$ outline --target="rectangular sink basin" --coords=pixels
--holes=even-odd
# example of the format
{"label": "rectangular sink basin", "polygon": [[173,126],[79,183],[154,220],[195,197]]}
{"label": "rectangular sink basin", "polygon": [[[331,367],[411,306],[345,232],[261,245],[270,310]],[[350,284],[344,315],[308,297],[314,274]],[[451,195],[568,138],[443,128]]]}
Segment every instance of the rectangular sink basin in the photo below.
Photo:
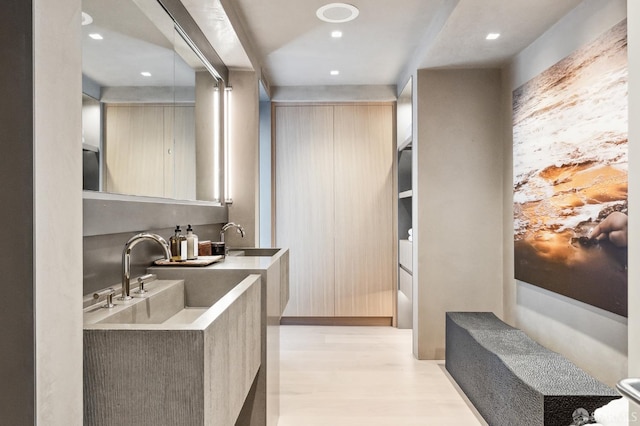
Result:
{"label": "rectangular sink basin", "polygon": [[103,303],[84,309],[84,425],[121,425],[123,420],[136,426],[179,425],[230,425],[235,423],[261,363],[261,275],[246,275],[242,278],[216,279],[194,283],[183,280],[158,280],[148,284],[148,293],[126,302],[114,300],[116,307],[109,309],[101,307]]}
{"label": "rectangular sink basin", "polygon": [[231,256],[240,256],[263,257],[270,257],[275,255],[282,249],[278,248],[264,248],[253,247],[249,248],[238,248],[230,249],[228,255]]}
{"label": "rectangular sink basin", "polygon": [[104,309],[101,304],[85,309],[84,324],[189,324],[194,322],[230,290],[229,285],[219,285],[208,288],[202,286],[186,285],[183,280],[170,280],[164,281],[160,280],[152,283],[147,293],[140,295],[132,292],[133,299],[126,303],[119,301],[114,297],[115,308]]}
{"label": "rectangular sink basin", "polygon": [[618,381],[616,387],[620,394],[629,399],[635,403],[640,405],[640,378],[629,378]]}

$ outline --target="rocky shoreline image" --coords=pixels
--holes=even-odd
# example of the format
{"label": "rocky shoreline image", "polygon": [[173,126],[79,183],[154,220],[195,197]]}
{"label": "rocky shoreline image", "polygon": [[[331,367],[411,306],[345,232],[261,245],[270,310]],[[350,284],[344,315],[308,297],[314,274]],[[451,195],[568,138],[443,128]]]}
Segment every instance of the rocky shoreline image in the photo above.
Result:
{"label": "rocky shoreline image", "polygon": [[605,238],[595,239],[591,235],[593,228],[615,211],[628,215],[627,200],[628,174],[627,28],[625,20],[514,91],[513,96],[514,224],[515,278],[623,316],[627,316],[627,249]]}

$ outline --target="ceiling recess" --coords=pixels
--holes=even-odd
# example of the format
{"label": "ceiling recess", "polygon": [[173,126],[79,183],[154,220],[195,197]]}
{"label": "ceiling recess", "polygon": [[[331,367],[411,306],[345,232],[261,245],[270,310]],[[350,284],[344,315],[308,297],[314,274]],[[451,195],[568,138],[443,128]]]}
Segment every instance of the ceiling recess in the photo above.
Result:
{"label": "ceiling recess", "polygon": [[317,17],[324,22],[335,23],[343,23],[351,21],[357,18],[359,14],[359,10],[355,6],[344,3],[332,3],[323,6],[318,9],[316,13]]}

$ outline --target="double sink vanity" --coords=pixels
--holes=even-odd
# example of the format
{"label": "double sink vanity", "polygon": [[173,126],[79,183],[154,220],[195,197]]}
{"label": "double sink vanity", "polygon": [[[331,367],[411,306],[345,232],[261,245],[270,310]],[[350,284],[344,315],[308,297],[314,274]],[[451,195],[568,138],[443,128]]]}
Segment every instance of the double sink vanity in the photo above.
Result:
{"label": "double sink vanity", "polygon": [[246,248],[230,251],[223,260],[208,266],[163,267],[157,266],[148,268],[148,274],[157,279],[144,284],[144,294],[134,287],[131,291],[131,300],[122,301],[115,298],[110,309],[102,301],[84,308],[84,407],[85,425],[276,425],[279,414],[279,322],[289,296],[289,254],[287,249]]}

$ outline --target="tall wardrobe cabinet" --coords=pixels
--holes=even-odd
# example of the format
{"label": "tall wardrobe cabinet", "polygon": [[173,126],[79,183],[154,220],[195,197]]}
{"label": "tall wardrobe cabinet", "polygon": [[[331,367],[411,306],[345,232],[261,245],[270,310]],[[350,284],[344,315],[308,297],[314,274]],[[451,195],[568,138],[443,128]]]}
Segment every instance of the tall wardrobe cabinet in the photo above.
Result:
{"label": "tall wardrobe cabinet", "polygon": [[290,301],[284,313],[285,317],[305,318],[311,322],[328,318],[361,319],[361,323],[390,323],[395,315],[396,270],[394,266],[394,197],[393,192],[394,104],[318,104],[308,105],[274,104],[275,216],[275,245],[290,248]]}

